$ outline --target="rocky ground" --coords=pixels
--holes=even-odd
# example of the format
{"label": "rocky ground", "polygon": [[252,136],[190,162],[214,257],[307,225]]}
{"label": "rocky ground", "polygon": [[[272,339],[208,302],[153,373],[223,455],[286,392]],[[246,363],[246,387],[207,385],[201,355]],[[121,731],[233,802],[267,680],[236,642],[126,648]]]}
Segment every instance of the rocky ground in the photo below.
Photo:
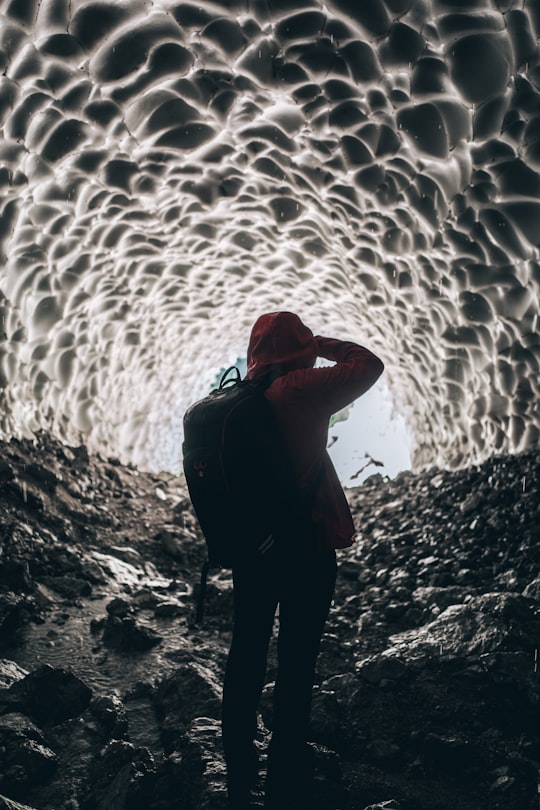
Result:
{"label": "rocky ground", "polygon": [[[228,571],[216,572],[209,582],[204,625],[194,623],[194,606],[204,549],[180,479],[171,475],[148,475],[109,459],[89,456],[84,448],[67,448],[41,433],[36,440],[0,444],[0,745],[0,808],[54,810],[215,810],[225,807],[224,770],[219,747],[220,686],[231,626],[231,583]],[[418,475],[404,473],[390,482],[377,475],[349,494],[360,536],[355,548],[340,554],[337,594],[323,642],[313,706],[311,745],[317,771],[313,810],[537,810],[540,751],[540,547],[539,452],[493,459],[480,466],[457,472],[434,470]],[[271,684],[276,661],[272,650],[262,708],[259,739],[263,764],[271,717]]]}

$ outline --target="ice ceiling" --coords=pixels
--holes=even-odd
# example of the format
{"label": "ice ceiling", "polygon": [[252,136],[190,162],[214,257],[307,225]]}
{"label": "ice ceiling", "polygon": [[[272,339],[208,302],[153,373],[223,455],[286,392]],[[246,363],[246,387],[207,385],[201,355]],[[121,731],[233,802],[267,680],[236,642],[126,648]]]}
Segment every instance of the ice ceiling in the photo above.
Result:
{"label": "ice ceiling", "polygon": [[520,450],[538,443],[539,340],[537,322],[540,276],[540,3],[536,0],[224,0],[220,2],[33,0],[3,0],[1,8],[0,145],[0,428],[6,436],[43,427],[68,440],[84,438],[91,447],[153,469],[178,467],[182,410],[205,391],[217,368],[244,354],[249,328],[258,313],[281,308],[297,311],[316,331],[351,337],[373,348],[386,362],[386,380],[415,437],[415,465],[476,462],[495,452]]}

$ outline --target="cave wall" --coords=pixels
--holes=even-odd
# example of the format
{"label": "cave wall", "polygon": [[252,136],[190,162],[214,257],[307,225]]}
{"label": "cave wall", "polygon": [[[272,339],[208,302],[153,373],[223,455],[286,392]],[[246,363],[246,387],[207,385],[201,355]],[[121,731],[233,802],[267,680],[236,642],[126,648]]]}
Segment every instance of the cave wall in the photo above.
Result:
{"label": "cave wall", "polygon": [[497,452],[515,452],[538,444],[538,294],[540,282],[540,6],[537,1],[481,0],[230,0],[226,2],[7,0],[0,4],[0,433],[4,437],[42,429],[151,469],[178,468],[183,409],[205,391],[217,369],[244,353],[250,326],[259,312],[283,308],[295,310],[318,332],[347,336],[373,348],[385,360],[386,379],[415,439],[414,466],[475,463]]}

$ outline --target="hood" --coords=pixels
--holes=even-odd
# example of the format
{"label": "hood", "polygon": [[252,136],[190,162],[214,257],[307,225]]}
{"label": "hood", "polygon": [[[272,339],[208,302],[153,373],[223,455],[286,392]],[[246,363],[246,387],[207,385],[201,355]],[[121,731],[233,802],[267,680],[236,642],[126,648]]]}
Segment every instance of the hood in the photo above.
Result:
{"label": "hood", "polygon": [[312,332],[300,319],[296,314],[288,312],[274,312],[259,316],[253,327],[249,343],[247,360],[248,364],[247,377],[251,379],[272,372],[279,376],[293,370],[312,367],[318,355],[318,346]]}

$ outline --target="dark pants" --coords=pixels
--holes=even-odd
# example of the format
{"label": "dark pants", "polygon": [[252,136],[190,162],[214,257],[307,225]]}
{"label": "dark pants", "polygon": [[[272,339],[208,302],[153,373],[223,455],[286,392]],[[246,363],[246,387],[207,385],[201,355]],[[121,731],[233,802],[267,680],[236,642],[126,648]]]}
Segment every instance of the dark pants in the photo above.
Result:
{"label": "dark pants", "polygon": [[277,606],[279,605],[278,667],[274,693],[273,733],[269,757],[294,757],[304,747],[307,737],[315,668],[322,633],[332,600],[336,577],[336,557],[334,551],[306,555],[296,558],[273,549],[265,555],[238,565],[233,570],[234,592],[234,617],[233,636],[224,679],[222,715],[223,746],[230,779],[246,772],[254,758],[253,743],[257,726],[257,708],[265,681],[267,652]]}

